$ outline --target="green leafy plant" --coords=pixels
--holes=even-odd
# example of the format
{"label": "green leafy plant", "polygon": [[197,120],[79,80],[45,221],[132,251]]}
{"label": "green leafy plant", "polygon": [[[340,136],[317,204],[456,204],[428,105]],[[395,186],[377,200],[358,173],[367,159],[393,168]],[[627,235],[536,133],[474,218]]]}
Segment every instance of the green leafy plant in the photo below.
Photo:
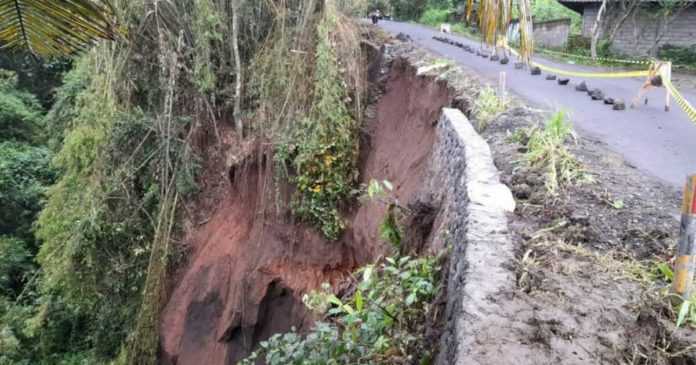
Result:
{"label": "green leafy plant", "polygon": [[321,291],[305,296],[304,301],[309,308],[324,316],[324,320],[318,322],[304,337],[294,331],[275,335],[260,344],[260,349],[239,364],[251,365],[260,360],[270,365],[379,364],[398,364],[429,363],[433,357],[432,348],[427,348],[423,340],[425,321],[431,309],[431,302],[439,290],[440,270],[437,257],[420,258],[400,257],[386,259],[381,265],[369,265],[357,271],[361,279],[350,297],[342,299],[335,296],[326,284]]}
{"label": "green leafy plant", "polygon": [[366,197],[370,200],[379,202],[387,207],[387,211],[379,227],[380,236],[384,241],[389,243],[398,250],[401,246],[404,234],[399,222],[403,217],[405,211],[408,211],[408,208],[401,206],[396,198],[390,194],[393,190],[393,185],[387,180],[380,181],[372,179],[368,185],[366,191]]}
{"label": "green leafy plant", "polygon": [[676,326],[680,327],[685,324],[692,324],[696,323],[696,295],[688,300],[683,301],[679,306],[679,310],[677,316]]}
{"label": "green leafy plant", "polygon": [[6,141],[11,140],[19,142],[35,143],[41,141],[41,107],[36,98],[30,94],[17,89],[18,80],[15,73],[10,71],[0,70],[0,141]]}
{"label": "green leafy plant", "polygon": [[670,265],[666,262],[659,262],[655,264],[654,275],[658,278],[670,283],[672,282],[674,277],[674,273]]}

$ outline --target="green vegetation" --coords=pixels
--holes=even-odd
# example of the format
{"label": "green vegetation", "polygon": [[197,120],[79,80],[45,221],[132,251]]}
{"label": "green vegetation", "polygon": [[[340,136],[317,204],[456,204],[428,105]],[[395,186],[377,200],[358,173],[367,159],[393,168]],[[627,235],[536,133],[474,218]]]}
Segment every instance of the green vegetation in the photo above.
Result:
{"label": "green vegetation", "polygon": [[362,277],[351,296],[341,299],[335,296],[327,284],[322,292],[315,292],[305,297],[305,304],[324,319],[316,323],[313,329],[304,336],[294,332],[275,335],[260,345],[259,349],[240,364],[250,365],[261,359],[270,365],[379,364],[428,364],[434,361],[433,347],[426,343],[424,338],[426,318],[433,315],[431,303],[440,289],[439,285],[441,275],[438,258],[430,257],[416,259],[409,257],[386,258],[380,265],[369,265],[359,270],[356,276]]}
{"label": "green vegetation", "polygon": [[315,63],[314,85],[312,107],[308,114],[291,127],[289,137],[278,149],[277,160],[291,165],[296,173],[289,178],[297,187],[297,193],[294,198],[293,209],[296,215],[319,228],[326,237],[332,240],[337,240],[345,225],[339,210],[339,204],[349,197],[355,188],[358,175],[357,168],[358,146],[358,125],[350,114],[347,106],[344,102],[348,96],[343,83],[337,52],[332,44],[338,20],[335,15],[328,12],[318,27],[318,40]]}
{"label": "green vegetation", "polygon": [[[242,115],[251,138],[270,142],[289,179],[298,187],[292,205],[296,214],[335,240],[344,228],[339,208],[355,195],[357,171],[358,131],[364,96],[358,33],[350,22],[338,14],[331,0],[324,6],[306,7],[306,0],[280,6],[270,2],[239,1],[240,29],[233,30],[231,8],[213,0],[190,1],[176,0],[157,7],[146,1],[118,1],[114,4],[125,35],[137,35],[128,42],[107,43],[74,60],[71,71],[62,77],[63,63],[53,69],[64,82],[44,108],[31,93],[18,90],[18,78],[12,73],[0,73],[0,250],[0,364],[156,364],[159,344],[158,316],[166,298],[168,277],[179,254],[173,243],[181,234],[181,203],[196,194],[200,146],[191,143],[192,137],[210,132],[211,139],[218,137],[223,115]],[[236,72],[232,37],[238,37],[241,68],[250,72],[250,78]],[[242,82],[244,95],[237,93],[233,85]]]}
{"label": "green vegetation", "polygon": [[527,147],[526,158],[527,163],[533,168],[545,171],[545,185],[549,194],[556,194],[562,187],[588,178],[579,162],[565,147],[566,141],[573,136],[572,126],[563,112],[557,112],[546,124],[543,128],[535,127],[523,131],[516,138],[518,142],[522,142]]}
{"label": "green vegetation", "polygon": [[477,126],[479,131],[485,130],[489,123],[500,113],[506,110],[508,106],[508,103],[499,97],[494,89],[487,85],[486,87],[482,88],[474,102],[473,114],[478,124]]}
{"label": "green vegetation", "polygon": [[571,34],[580,34],[582,30],[582,19],[581,15],[572,10],[569,9],[562,5],[556,0],[532,0],[532,12],[534,21],[546,21],[567,18],[571,19]]}
{"label": "green vegetation", "polygon": [[[665,288],[662,292],[661,296],[666,300],[671,302],[670,304],[679,303],[675,306],[676,320],[676,326],[680,327],[684,325],[692,326],[696,326],[696,294],[692,295],[688,300],[683,300],[671,292],[669,288]],[[654,265],[653,274],[653,279],[662,281],[668,284],[672,283],[674,279],[674,272],[668,262],[658,262]]]}
{"label": "green vegetation", "polygon": [[432,26],[439,26],[440,24],[448,22],[452,10],[447,9],[433,8],[427,8],[423,13],[419,19],[420,23]]}
{"label": "green vegetation", "polygon": [[680,47],[668,44],[660,48],[658,52],[658,58],[662,60],[667,60],[673,62],[673,64],[690,69],[696,69],[696,44],[688,47]]}
{"label": "green vegetation", "polygon": [[24,340],[30,333],[32,324],[29,320],[35,307],[24,303],[32,303],[33,289],[33,280],[38,272],[33,258],[39,249],[40,243],[34,236],[34,222],[38,213],[42,208],[47,188],[53,181],[55,177],[54,169],[49,165],[53,153],[42,145],[45,140],[44,132],[41,128],[43,110],[34,96],[26,92],[18,90],[18,80],[15,72],[1,71],[0,76],[0,148],[0,364],[21,364],[25,354],[30,350],[24,347]]}

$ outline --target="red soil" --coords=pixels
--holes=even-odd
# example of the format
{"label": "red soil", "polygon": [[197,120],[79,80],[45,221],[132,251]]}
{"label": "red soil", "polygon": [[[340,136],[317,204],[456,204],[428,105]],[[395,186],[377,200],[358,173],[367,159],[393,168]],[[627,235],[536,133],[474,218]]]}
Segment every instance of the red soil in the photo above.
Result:
{"label": "red soil", "polygon": [[[327,282],[337,286],[354,270],[388,252],[388,247],[379,239],[378,226],[386,210],[381,204],[369,202],[347,210],[348,228],[339,242],[328,242],[314,230],[288,219],[288,214],[275,214],[272,170],[255,154],[230,172],[230,164],[219,159],[218,163],[208,163],[205,176],[216,181],[202,181],[202,186],[211,190],[199,197],[198,209],[212,209],[209,220],[199,226],[192,226],[185,242],[190,248],[188,263],[172,285],[173,291],[161,315],[162,363],[179,365],[232,364],[247,355],[261,341],[276,333],[288,331],[293,325],[300,331],[312,325],[313,317],[305,310],[301,296]],[[435,123],[442,107],[451,102],[447,87],[418,76],[397,61],[386,84],[386,91],[378,103],[376,117],[367,121],[366,136],[361,149],[361,180],[386,179],[394,184],[399,202],[406,204],[415,198],[425,178],[428,160],[435,136]],[[291,187],[281,186],[282,195],[287,196]],[[224,144],[208,148],[219,151]],[[194,211],[191,216],[201,215]]]}

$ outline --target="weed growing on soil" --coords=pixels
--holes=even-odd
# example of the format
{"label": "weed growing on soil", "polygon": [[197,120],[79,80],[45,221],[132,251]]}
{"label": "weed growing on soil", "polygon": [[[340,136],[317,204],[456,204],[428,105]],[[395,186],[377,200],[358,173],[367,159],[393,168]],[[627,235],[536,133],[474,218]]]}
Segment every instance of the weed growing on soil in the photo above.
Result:
{"label": "weed growing on soil", "polygon": [[629,279],[637,282],[646,287],[652,286],[656,279],[656,273],[644,262],[639,261],[627,254],[618,251],[598,252],[578,244],[571,243],[558,238],[558,232],[566,228],[569,223],[564,220],[534,233],[526,243],[527,250],[520,261],[523,274],[529,270],[525,269],[541,262],[558,262],[558,259],[549,259],[549,256],[564,254],[571,254],[576,257],[589,260],[596,264],[601,271],[611,273],[616,280],[623,279]]}
{"label": "weed growing on soil", "polygon": [[489,86],[485,86],[479,93],[474,103],[473,113],[478,123],[477,126],[479,131],[485,130],[490,122],[500,113],[506,110],[508,106],[508,103],[499,97],[494,89]]}
{"label": "weed growing on soil", "polygon": [[260,344],[260,349],[239,364],[246,365],[254,364],[260,359],[271,365],[300,364],[304,365],[335,364],[429,364],[434,356],[432,349],[426,347],[423,341],[426,320],[431,312],[431,303],[438,292],[441,273],[439,257],[412,258],[408,257],[387,258],[381,265],[369,265],[356,272],[361,278],[350,297],[341,299],[329,291],[331,286],[325,285],[322,291],[305,296],[304,301],[308,307],[324,317],[324,321],[317,322],[312,330],[304,337],[294,331],[284,334],[277,334]]}
{"label": "weed growing on soil", "polygon": [[[662,294],[662,299],[666,302],[676,303],[673,299],[677,299],[676,311],[677,315],[676,320],[676,327],[680,327],[683,325],[696,325],[696,294],[691,296],[688,300],[681,301],[679,296],[672,293],[668,290],[665,290]],[[663,281],[667,283],[672,283],[674,276],[674,272],[668,263],[664,262],[655,263],[654,275],[655,279]]]}
{"label": "weed growing on soil", "polygon": [[695,296],[685,301],[679,306],[679,310],[677,318],[676,326],[679,327],[684,324],[696,324],[696,296]]}
{"label": "weed growing on soil", "polygon": [[587,177],[579,161],[565,148],[565,142],[573,136],[572,126],[563,112],[558,112],[548,121],[544,128],[533,127],[527,131],[527,148],[526,159],[532,168],[546,170],[545,183],[548,192],[553,195],[563,186],[574,183]]}
{"label": "weed growing on soil", "polygon": [[401,250],[404,232],[399,223],[404,216],[404,212],[408,210],[408,208],[401,206],[396,198],[387,194],[393,190],[393,186],[388,180],[379,181],[375,180],[371,180],[367,187],[365,195],[367,199],[379,202],[387,206],[387,211],[383,220],[379,227],[380,237],[386,242],[390,243],[396,250]]}

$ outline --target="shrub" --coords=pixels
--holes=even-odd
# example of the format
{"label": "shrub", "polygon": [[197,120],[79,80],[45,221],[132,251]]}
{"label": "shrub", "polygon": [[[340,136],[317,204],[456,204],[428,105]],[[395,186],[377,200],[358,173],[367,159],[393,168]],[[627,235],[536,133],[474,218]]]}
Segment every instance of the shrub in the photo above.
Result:
{"label": "shrub", "polygon": [[0,71],[0,141],[6,141],[11,140],[23,142],[36,142],[42,140],[37,136],[40,136],[41,107],[35,97],[28,93],[17,90],[17,76],[13,72],[5,71]]}
{"label": "shrub", "polygon": [[448,22],[451,13],[452,12],[448,9],[428,8],[422,15],[419,20],[420,23],[433,26],[439,26],[440,24]]}
{"label": "shrub", "polygon": [[31,260],[32,256],[27,247],[26,243],[14,237],[8,236],[0,236],[0,296],[4,296],[10,298],[14,298],[18,295],[24,281],[24,276],[32,271],[33,266]]}
{"label": "shrub", "polygon": [[51,156],[47,149],[16,142],[0,142],[0,200],[0,234],[16,236],[27,243],[34,253],[37,249],[34,239],[32,226],[36,216],[42,207],[42,201],[47,186],[52,183],[55,174],[50,166]]}
{"label": "shrub", "polygon": [[269,365],[380,364],[405,364],[430,363],[434,358],[433,349],[427,348],[423,339],[426,318],[430,315],[432,301],[439,290],[440,269],[437,258],[431,257],[415,259],[410,257],[388,258],[383,264],[366,266],[357,272],[362,278],[351,297],[341,300],[331,293],[327,283],[322,291],[313,293],[305,297],[305,304],[319,314],[325,316],[325,320],[316,323],[313,329],[304,337],[293,331],[286,334],[278,334],[261,343],[260,349],[241,362],[242,365],[253,365],[259,358]]}
{"label": "shrub", "polygon": [[682,65],[690,67],[696,67],[696,44],[692,45],[693,46],[682,47],[666,44],[658,51],[658,58],[671,61],[677,65]]}

